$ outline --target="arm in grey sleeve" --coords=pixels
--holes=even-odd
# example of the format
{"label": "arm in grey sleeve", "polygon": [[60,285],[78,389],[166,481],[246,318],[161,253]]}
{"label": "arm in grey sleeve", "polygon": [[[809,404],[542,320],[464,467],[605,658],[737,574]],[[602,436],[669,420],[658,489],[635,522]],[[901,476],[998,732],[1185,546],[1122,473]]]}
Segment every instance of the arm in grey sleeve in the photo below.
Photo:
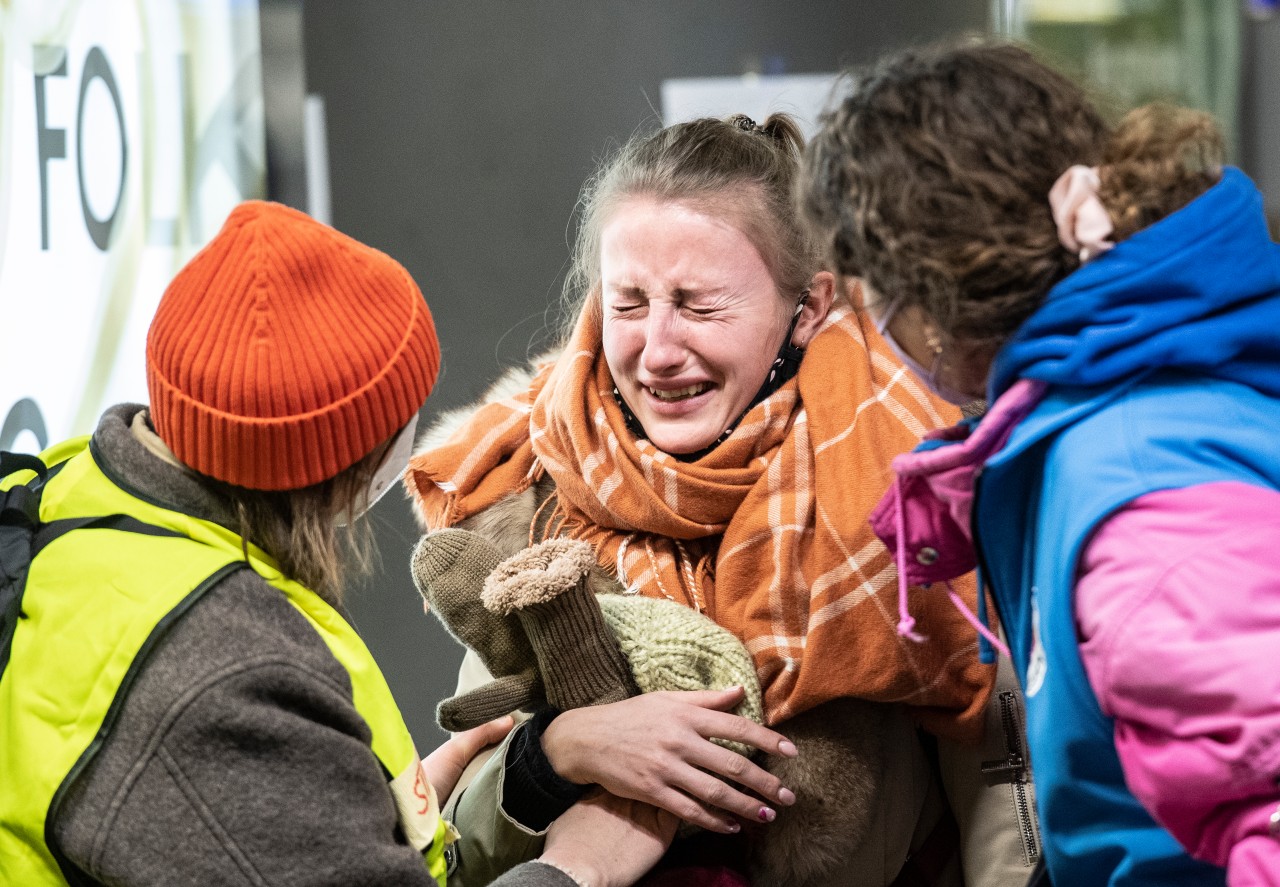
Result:
{"label": "arm in grey sleeve", "polygon": [[492,883],[490,887],[580,887],[577,881],[559,868],[536,861],[531,861],[512,869]]}

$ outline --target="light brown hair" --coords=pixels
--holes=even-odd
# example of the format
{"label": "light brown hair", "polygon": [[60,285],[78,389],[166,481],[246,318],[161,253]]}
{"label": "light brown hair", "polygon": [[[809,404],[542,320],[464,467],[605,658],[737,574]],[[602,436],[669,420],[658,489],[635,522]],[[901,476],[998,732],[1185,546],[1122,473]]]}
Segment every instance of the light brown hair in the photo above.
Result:
{"label": "light brown hair", "polygon": [[1079,258],[1060,243],[1047,196],[1055,180],[1071,165],[1101,166],[1101,198],[1117,228],[1112,240],[1123,239],[1183,205],[1218,180],[1222,140],[1207,115],[1166,106],[1137,109],[1113,133],[1079,86],[1017,45],[979,41],[907,51],[850,73],[848,95],[824,120],[807,152],[799,196],[802,209],[838,273],[861,278],[884,300],[921,306],[950,338],[988,345],[1000,345],[1040,306],[1051,287],[1079,266]]}
{"label": "light brown hair", "polygon": [[644,197],[684,204],[730,221],[747,236],[769,269],[782,298],[797,298],[821,266],[821,257],[794,207],[793,194],[804,140],[796,122],[786,114],[772,114],[759,126],[742,114],[722,119],[702,118],[632,138],[601,165],[585,185],[579,203],[580,223],[564,295],[566,319],[570,327],[583,307],[598,314],[601,233],[612,212],[627,198]]}
{"label": "light brown hair", "polygon": [[1120,122],[1104,149],[1100,174],[1100,196],[1116,228],[1112,239],[1117,242],[1158,221],[1203,193],[1220,179],[1225,151],[1222,135],[1213,118],[1206,113],[1163,103],[1155,103],[1135,109]]}
{"label": "light brown hair", "polygon": [[233,528],[246,544],[252,542],[276,561],[282,573],[321,595],[332,604],[340,603],[349,574],[368,574],[375,555],[372,533],[366,520],[350,521],[349,514],[361,514],[368,506],[369,488],[376,471],[390,450],[394,435],[357,462],[331,478],[298,490],[264,491],[232,486],[204,476],[205,485],[221,498],[235,520]]}

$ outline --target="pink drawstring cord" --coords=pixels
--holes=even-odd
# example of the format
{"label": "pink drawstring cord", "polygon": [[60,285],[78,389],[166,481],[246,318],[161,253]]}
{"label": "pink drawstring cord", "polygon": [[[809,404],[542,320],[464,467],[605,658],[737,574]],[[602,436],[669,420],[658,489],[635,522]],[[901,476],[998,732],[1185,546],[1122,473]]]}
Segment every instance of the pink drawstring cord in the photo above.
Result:
{"label": "pink drawstring cord", "polygon": [[976,617],[952,586],[948,579],[945,584],[950,599],[955,607],[970,624],[995,648],[1004,656],[1010,656],[1010,651],[1007,645]]}
{"label": "pink drawstring cord", "polygon": [[908,584],[906,574],[906,540],[902,483],[898,480],[894,483],[896,511],[895,517],[896,541],[896,561],[898,576],[898,597],[899,621],[897,627],[897,634],[918,643],[926,641],[924,636],[915,631],[915,619],[909,614],[908,601]]}
{"label": "pink drawstring cord", "polygon": [[[906,566],[907,560],[904,508],[901,480],[894,482],[896,512],[895,516],[896,542],[895,556],[898,574],[898,599],[899,621],[897,627],[898,635],[918,643],[927,639],[915,630],[915,619],[910,615],[908,604],[909,595]],[[993,632],[976,617],[953,587],[950,581],[946,579],[945,584],[950,601],[966,620],[995,648],[1007,657],[1011,650]],[[984,593],[979,589],[978,594]]]}

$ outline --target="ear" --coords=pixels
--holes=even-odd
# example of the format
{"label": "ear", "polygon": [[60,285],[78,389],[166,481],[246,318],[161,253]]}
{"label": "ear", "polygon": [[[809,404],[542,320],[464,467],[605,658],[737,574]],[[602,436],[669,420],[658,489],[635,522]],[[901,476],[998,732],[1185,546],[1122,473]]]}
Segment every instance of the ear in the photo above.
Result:
{"label": "ear", "polygon": [[791,344],[801,348],[806,347],[828,316],[833,302],[835,289],[835,279],[832,273],[822,270],[813,276],[808,288],[808,295],[802,307],[795,326]]}

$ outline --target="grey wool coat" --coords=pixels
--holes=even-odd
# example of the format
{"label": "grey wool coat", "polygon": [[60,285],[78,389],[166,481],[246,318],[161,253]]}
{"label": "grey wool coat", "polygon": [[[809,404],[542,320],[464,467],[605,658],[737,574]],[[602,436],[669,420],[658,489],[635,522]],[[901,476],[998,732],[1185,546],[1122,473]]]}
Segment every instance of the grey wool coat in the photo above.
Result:
{"label": "grey wool coat", "polygon": [[[250,570],[233,572],[189,609],[154,648],[125,699],[119,721],[91,765],[76,778],[49,835],[84,884],[139,885],[198,884],[207,885],[435,885],[420,857],[405,841],[398,828],[393,799],[370,747],[370,730],[352,703],[350,678],[322,640],[285,597]],[[194,476],[151,452],[129,428],[141,406],[118,406],[104,414],[93,440],[110,476],[130,491],[167,507],[227,526],[231,517]],[[531,862],[504,875],[500,887],[573,887],[573,880],[554,868]]]}

